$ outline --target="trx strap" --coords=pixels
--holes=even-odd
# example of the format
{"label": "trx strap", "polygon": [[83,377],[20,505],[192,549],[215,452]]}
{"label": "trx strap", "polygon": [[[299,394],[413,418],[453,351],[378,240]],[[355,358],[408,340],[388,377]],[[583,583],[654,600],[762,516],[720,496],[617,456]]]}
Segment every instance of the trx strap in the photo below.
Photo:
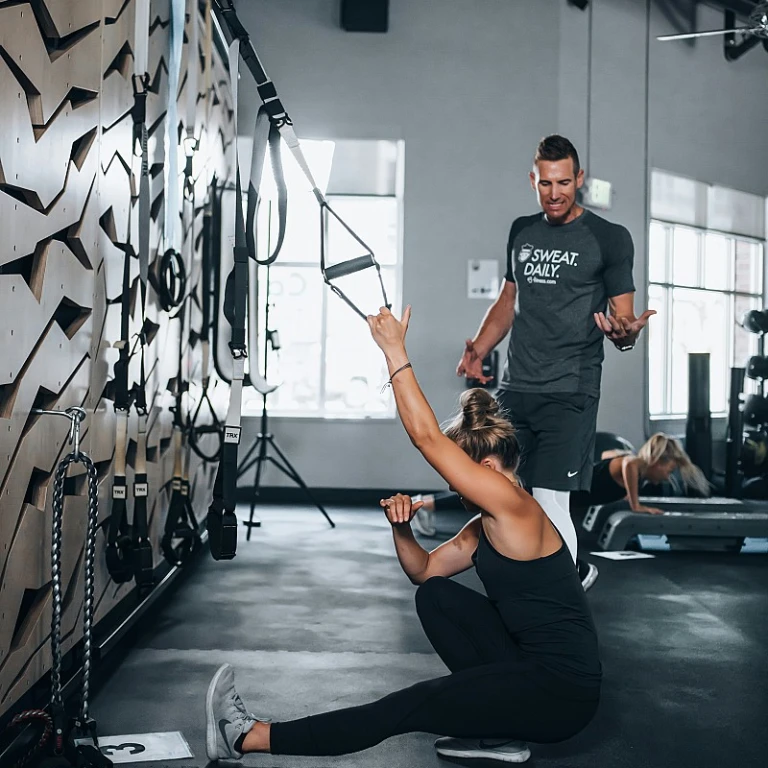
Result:
{"label": "trx strap", "polygon": [[128,387],[128,372],[130,356],[128,339],[129,333],[130,298],[130,253],[126,250],[124,260],[123,285],[121,308],[121,340],[116,344],[119,348],[119,356],[114,367],[115,392],[114,405],[116,420],[115,459],[112,492],[112,505],[106,550],[106,561],[110,576],[117,583],[125,583],[133,578],[132,547],[132,540],[127,519],[126,496],[126,447],[131,399]]}
{"label": "trx strap", "polygon": [[185,197],[193,202],[192,216],[194,221],[194,187],[193,164],[194,154],[199,145],[199,140],[196,134],[196,120],[198,89],[199,34],[197,12],[197,1],[193,0],[189,16],[188,50],[187,57],[187,81],[186,85],[187,97],[186,122],[186,136],[184,144],[186,159],[184,193]]}
{"label": "trx strap", "polygon": [[[133,541],[128,521],[127,506],[126,447],[128,436],[128,421],[132,398],[128,385],[130,357],[129,341],[130,307],[130,268],[131,248],[130,243],[125,247],[121,302],[121,324],[120,341],[114,345],[119,348],[119,355],[114,367],[114,380],[115,388],[114,407],[116,419],[115,460],[112,490],[112,504],[106,548],[106,563],[111,578],[117,583],[125,583],[133,579]],[[131,230],[132,204],[131,200],[128,225],[129,239]],[[134,106],[134,121],[138,111]],[[136,134],[134,122],[134,139]]]}
{"label": "trx strap", "polygon": [[[345,301],[361,318],[366,319],[366,315],[331,281],[372,267],[376,269],[385,306],[390,307],[379,265],[372,251],[358,235],[347,225],[331,207],[316,183],[310,170],[293,127],[293,123],[280,100],[274,84],[266,74],[246,30],[239,19],[232,0],[215,0],[216,5],[231,34],[240,43],[240,52],[256,83],[258,92],[271,120],[288,146],[311,186],[320,208],[321,218],[321,244],[320,263],[323,280],[335,294]],[[363,255],[335,265],[325,265],[326,245],[329,216],[334,218],[363,249]]]}
{"label": "trx strap", "polygon": [[[171,0],[170,29],[169,39],[170,47],[168,70],[169,81],[167,107],[165,123],[165,185],[164,230],[165,251],[160,266],[160,294],[161,304],[166,311],[178,305],[185,292],[185,284],[177,291],[172,290],[180,283],[186,283],[186,275],[183,271],[183,263],[178,246],[179,215],[178,192],[179,179],[178,164],[178,114],[177,103],[184,33],[185,11],[185,0]],[[171,285],[169,292],[162,291]]]}
{"label": "trx strap", "polygon": [[[132,154],[141,158],[139,189],[139,240],[140,314],[142,325],[139,335],[141,350],[140,382],[129,391],[128,385],[130,361],[134,353],[129,351],[130,295],[130,260],[133,250],[129,244],[125,254],[121,308],[121,338],[118,343],[119,357],[115,365],[115,403],[116,421],[115,466],[112,494],[112,505],[106,553],[108,571],[115,582],[124,583],[134,578],[142,593],[153,586],[152,546],[149,541],[146,508],[148,489],[146,466],[146,418],[147,414],[145,365],[146,325],[146,293],[149,267],[150,199],[146,115],[146,102],[149,85],[148,59],[149,17],[149,0],[137,0],[135,15],[133,88],[134,104],[131,113],[133,123],[132,138]],[[134,402],[138,416],[136,467],[133,490],[134,504],[134,526],[128,524],[126,466],[129,410]],[[133,207],[133,199],[129,211],[129,234]]]}
{"label": "trx strap", "polygon": [[[252,157],[248,191],[246,225],[246,235],[249,254],[258,265],[269,266],[276,260],[282,247],[286,230],[288,193],[284,178],[280,148],[280,134],[275,124],[271,122],[265,107],[260,107],[257,113],[253,134]],[[257,211],[261,201],[260,188],[267,147],[269,148],[270,158],[277,190],[278,222],[278,235],[276,245],[272,253],[264,261],[257,258],[256,231]]]}
{"label": "trx strap", "polygon": [[[276,260],[283,245],[286,230],[288,210],[288,191],[285,181],[280,150],[280,133],[271,122],[264,107],[259,107],[254,126],[245,229],[245,235],[249,258],[258,265],[268,267]],[[258,259],[257,232],[258,211],[261,201],[260,191],[267,151],[269,151],[274,182],[277,190],[278,232],[277,242],[271,254],[264,260]],[[249,266],[249,283],[247,287],[247,314],[249,322],[248,343],[249,370],[245,377],[245,384],[253,387],[262,395],[270,394],[278,386],[267,381],[259,372],[259,336],[258,329],[259,309],[258,266],[254,270],[252,280]],[[233,277],[231,273],[226,283],[224,308],[225,316],[233,300]]]}
{"label": "trx strap", "polygon": [[[185,448],[183,437],[186,431],[182,410],[183,393],[189,388],[184,382],[184,348],[187,312],[191,309],[191,299],[187,297],[178,313],[179,327],[178,372],[175,384],[174,430],[174,466],[171,497],[161,544],[161,548],[167,561],[173,565],[184,565],[200,549],[202,544],[198,527],[189,496],[188,465],[188,452]],[[185,148],[186,162],[184,177],[184,211],[188,206],[192,209],[187,234],[190,256],[190,266],[194,261],[195,238],[194,233],[194,194],[193,159],[197,141],[195,137],[195,113],[197,90],[197,4],[193,2],[190,17],[191,30],[188,52],[188,75],[187,122]],[[180,63],[185,14],[185,0],[172,0],[171,40],[172,61]],[[174,189],[177,189],[178,178],[173,175]],[[178,90],[169,92],[170,101],[172,94],[176,94]]]}
{"label": "trx strap", "polygon": [[133,537],[134,569],[134,576],[140,595],[150,591],[154,584],[153,568],[154,569],[152,544],[149,538],[147,502],[148,494],[148,480],[146,450],[147,446],[147,427],[148,409],[146,399],[146,385],[143,332],[142,328],[141,355],[141,374],[140,383],[136,390],[135,406],[138,417],[136,461],[135,460],[133,493],[134,499]]}
{"label": "trx strap", "polygon": [[[202,239],[201,300],[202,322],[200,334],[202,361],[202,394],[188,426],[188,435],[190,447],[202,459],[207,462],[217,462],[220,457],[224,426],[218,417],[208,394],[210,379],[210,316],[212,293],[211,285],[213,208],[215,200],[217,181],[215,175],[211,183],[204,209]],[[219,438],[215,451],[208,453],[204,452],[198,442],[201,436],[215,433]],[[203,405],[206,405],[213,422],[207,424],[197,425]]]}
{"label": "trx strap", "polygon": [[151,206],[149,173],[148,136],[146,121],[146,101],[150,80],[148,56],[150,13],[150,0],[137,0],[134,37],[136,49],[134,64],[134,85],[135,99],[134,122],[134,154],[136,150],[136,137],[140,137],[141,159],[139,194],[139,289],[141,328],[139,332],[140,356],[140,378],[135,390],[134,403],[138,418],[136,459],[134,469],[134,514],[132,531],[134,560],[134,576],[140,595],[148,592],[154,585],[153,570],[154,566],[152,545],[149,539],[147,506],[148,490],[148,478],[146,462],[148,405],[146,395],[145,352],[148,326],[146,314],[150,248]]}
{"label": "trx strap", "polygon": [[[239,152],[236,126],[235,135],[235,165],[236,187],[234,263],[225,287],[224,314],[231,327],[231,339],[229,344],[233,365],[230,387],[230,397],[219,464],[214,482],[213,497],[207,516],[207,524],[212,557],[217,560],[235,558],[237,542],[237,520],[235,514],[238,466],[238,450],[241,432],[241,419],[242,397],[247,352],[245,323],[248,291],[249,265],[249,255],[246,237],[240,174]],[[237,125],[239,41],[234,39],[228,50],[230,77],[235,119]]]}
{"label": "trx strap", "polygon": [[[210,276],[211,262],[210,258],[211,194],[210,187],[203,214],[203,228],[201,284],[202,288],[202,326],[200,335],[202,358],[202,394],[193,415],[188,421],[186,431],[189,447],[207,463],[219,459],[223,426],[216,413],[208,393],[210,378],[209,370],[210,350]],[[185,198],[191,202],[192,214],[190,232],[190,263],[194,263],[195,182],[193,176],[193,156],[200,143],[196,133],[196,117],[198,88],[197,83],[197,58],[199,46],[199,39],[197,18],[192,16],[189,38],[187,94],[187,115],[185,148],[187,161],[185,172]],[[205,88],[209,89],[211,49],[209,45],[210,9],[207,5],[206,10],[205,70]],[[209,434],[219,434],[218,445],[213,453],[205,453],[199,444],[199,437]],[[204,403],[208,407],[211,423],[197,425]],[[215,177],[211,188],[215,189]]]}
{"label": "trx strap", "polygon": [[165,558],[173,566],[183,566],[199,551],[202,545],[198,524],[194,514],[189,495],[188,466],[189,457],[184,445],[185,426],[182,409],[183,392],[188,388],[183,381],[183,361],[185,318],[185,311],[178,313],[179,324],[178,374],[175,381],[175,406],[171,409],[174,414],[173,430],[174,466],[171,484],[171,496],[161,543],[161,548]]}
{"label": "trx strap", "polygon": [[182,425],[176,423],[176,419],[180,420],[180,398],[176,412],[173,437],[174,449],[174,467],[171,487],[172,493],[161,544],[161,548],[166,561],[175,566],[183,566],[200,550],[202,543],[189,496],[189,485],[187,477],[187,470],[184,466],[182,438],[183,432]]}

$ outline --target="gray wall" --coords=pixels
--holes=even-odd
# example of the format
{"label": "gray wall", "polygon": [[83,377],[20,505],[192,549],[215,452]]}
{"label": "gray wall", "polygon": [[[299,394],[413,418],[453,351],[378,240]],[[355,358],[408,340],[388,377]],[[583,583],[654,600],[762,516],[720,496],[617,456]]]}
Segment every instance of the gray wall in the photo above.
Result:
{"label": "gray wall", "polygon": [[[649,165],[767,195],[768,181],[760,174],[768,159],[765,143],[748,143],[768,117],[767,55],[758,48],[735,64],[724,61],[721,42],[659,43],[647,37],[668,29],[660,13],[640,0],[594,0],[586,13],[558,0],[511,2],[504,0],[391,0],[389,33],[382,35],[348,34],[338,27],[338,0],[263,0],[239,7],[266,69],[274,80],[301,136],[316,138],[384,138],[405,140],[405,194],[403,302],[414,304],[408,348],[421,384],[440,420],[454,408],[463,383],[453,373],[465,338],[473,335],[489,303],[466,299],[466,261],[470,258],[502,258],[510,219],[536,210],[527,177],[532,152],[539,137],[557,131],[572,137],[593,175],[614,182],[615,206],[606,216],[629,227],[636,244],[637,312],[645,308],[646,188]],[[442,482],[412,448],[398,421],[353,422],[274,418],[271,424],[277,440],[310,485],[321,487],[441,488]],[[639,444],[646,437],[645,351],[642,345],[627,355],[607,349],[599,428],[617,431]],[[243,99],[254,111],[258,100],[248,76],[242,76]],[[699,25],[720,25],[722,15],[704,7]],[[290,484],[272,468],[263,479],[264,485]],[[244,446],[255,437],[259,421],[252,419],[245,424]]]}

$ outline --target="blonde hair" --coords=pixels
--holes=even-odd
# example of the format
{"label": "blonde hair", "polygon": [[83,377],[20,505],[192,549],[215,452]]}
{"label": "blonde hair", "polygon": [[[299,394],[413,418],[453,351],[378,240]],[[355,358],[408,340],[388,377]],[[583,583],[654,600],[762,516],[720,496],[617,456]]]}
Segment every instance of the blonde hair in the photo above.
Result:
{"label": "blonde hair", "polygon": [[499,404],[487,390],[480,388],[473,388],[463,392],[460,399],[461,410],[442,427],[444,434],[466,452],[474,461],[478,462],[491,455],[498,457],[505,468],[516,472],[520,456],[520,450],[513,426],[500,409]]}
{"label": "blonde hair", "polygon": [[711,492],[710,484],[701,469],[692,462],[679,440],[662,432],[658,432],[651,436],[640,449],[637,455],[644,463],[646,467],[662,461],[673,461],[676,466],[685,485],[705,496],[710,496]]}

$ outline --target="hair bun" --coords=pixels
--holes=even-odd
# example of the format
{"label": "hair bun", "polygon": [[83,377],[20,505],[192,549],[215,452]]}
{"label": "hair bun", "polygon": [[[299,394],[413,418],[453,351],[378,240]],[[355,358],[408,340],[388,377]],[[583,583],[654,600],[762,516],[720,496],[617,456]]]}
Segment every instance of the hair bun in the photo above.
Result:
{"label": "hair bun", "polygon": [[474,388],[465,391],[461,397],[462,413],[465,426],[470,429],[479,429],[488,426],[489,417],[492,419],[498,416],[500,409],[498,402],[485,388]]}

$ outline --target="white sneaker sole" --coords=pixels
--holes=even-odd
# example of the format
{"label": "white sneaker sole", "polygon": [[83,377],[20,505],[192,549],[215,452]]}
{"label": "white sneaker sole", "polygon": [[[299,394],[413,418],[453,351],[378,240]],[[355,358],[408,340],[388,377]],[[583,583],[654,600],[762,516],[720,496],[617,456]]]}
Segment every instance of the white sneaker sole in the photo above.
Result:
{"label": "white sneaker sole", "polygon": [[206,749],[209,760],[214,761],[219,760],[217,746],[217,735],[215,718],[213,710],[213,697],[216,686],[220,678],[231,665],[225,664],[218,669],[209,685],[206,698],[206,719],[207,723],[206,738]]}
{"label": "white sneaker sole", "polygon": [[490,749],[454,749],[437,747],[436,751],[438,755],[466,759],[479,759],[492,760],[510,763],[522,763],[527,761],[531,755],[530,749],[526,749],[522,751],[505,753],[501,752],[496,752]]}

